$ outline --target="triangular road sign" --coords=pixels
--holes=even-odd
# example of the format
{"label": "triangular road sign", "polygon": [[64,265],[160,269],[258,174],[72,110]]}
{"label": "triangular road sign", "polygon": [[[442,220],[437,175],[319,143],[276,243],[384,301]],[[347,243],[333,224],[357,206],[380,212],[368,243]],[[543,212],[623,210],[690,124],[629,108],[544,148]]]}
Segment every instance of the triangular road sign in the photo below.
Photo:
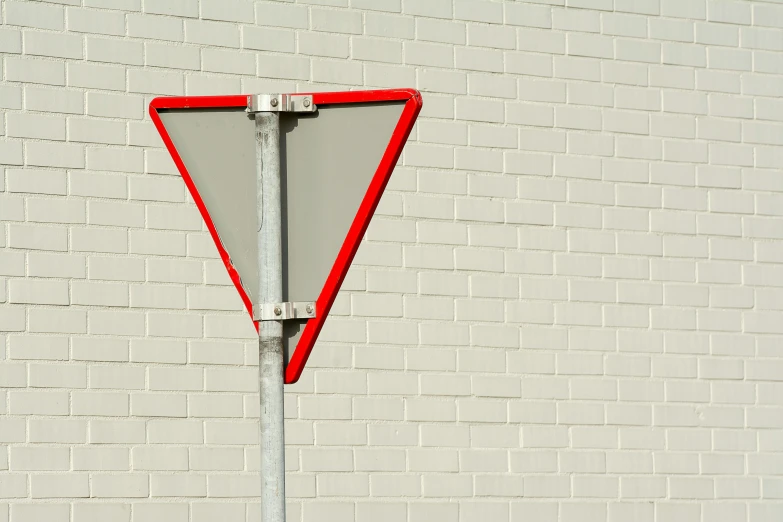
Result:
{"label": "triangular road sign", "polygon": [[[420,94],[413,89],[312,93],[312,101],[318,108],[317,113],[281,113],[280,127],[283,215],[283,297],[286,302],[315,302],[316,317],[283,323],[289,359],[285,372],[285,383],[292,383],[298,380],[385,188],[422,105]],[[246,113],[249,97],[245,95],[155,98],[150,105],[150,115],[204,219],[229,274],[252,318],[257,276],[256,166],[254,118]]]}

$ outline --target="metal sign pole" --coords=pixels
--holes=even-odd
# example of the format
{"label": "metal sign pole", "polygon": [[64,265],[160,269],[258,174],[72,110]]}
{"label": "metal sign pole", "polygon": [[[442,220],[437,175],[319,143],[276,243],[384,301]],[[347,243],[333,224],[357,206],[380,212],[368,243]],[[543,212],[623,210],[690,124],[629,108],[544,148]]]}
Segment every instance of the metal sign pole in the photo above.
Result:
{"label": "metal sign pole", "polygon": [[[259,359],[261,490],[261,522],[285,522],[284,382],[283,320],[263,320],[259,323]],[[276,305],[283,302],[282,265],[282,214],[279,134],[280,130],[279,112],[256,112],[255,117],[256,145],[256,171],[258,231],[258,265],[259,273],[258,294],[260,303]]]}
{"label": "metal sign pole", "polygon": [[254,319],[259,324],[259,384],[260,406],[261,491],[261,522],[285,522],[284,364],[283,321],[300,317],[315,317],[314,303],[283,303],[282,214],[280,127],[280,112],[316,112],[311,95],[266,94],[248,97],[247,112],[254,114],[256,157],[256,196],[258,264],[258,301],[254,306]]}

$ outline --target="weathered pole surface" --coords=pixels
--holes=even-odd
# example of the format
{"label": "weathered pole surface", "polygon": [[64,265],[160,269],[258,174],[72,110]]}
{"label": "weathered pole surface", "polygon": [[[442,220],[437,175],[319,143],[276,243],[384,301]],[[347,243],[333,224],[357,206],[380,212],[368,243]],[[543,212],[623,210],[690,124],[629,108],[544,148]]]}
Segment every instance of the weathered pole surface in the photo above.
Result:
{"label": "weathered pole surface", "polygon": [[[259,323],[259,363],[261,486],[261,522],[285,522],[285,456],[284,433],[284,376],[283,321],[263,320]],[[282,220],[280,142],[280,120],[278,112],[256,112],[255,117],[256,141],[256,162],[258,234],[258,302],[276,304],[283,303],[282,264]]]}

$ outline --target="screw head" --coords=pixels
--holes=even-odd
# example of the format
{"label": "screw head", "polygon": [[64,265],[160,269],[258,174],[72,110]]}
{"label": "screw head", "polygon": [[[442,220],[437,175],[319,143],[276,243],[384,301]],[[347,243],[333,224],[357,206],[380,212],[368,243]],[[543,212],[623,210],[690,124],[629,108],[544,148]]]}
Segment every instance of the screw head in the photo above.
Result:
{"label": "screw head", "polygon": [[274,313],[276,316],[280,316],[282,313],[282,311],[280,307],[275,307],[274,309]]}
{"label": "screw head", "polygon": [[270,105],[273,107],[277,107],[278,104],[278,100],[276,98],[272,98],[270,102]]}
{"label": "screw head", "polygon": [[[308,108],[311,104],[310,100],[306,98],[303,102],[304,107]],[[308,311],[309,313],[309,310]]]}
{"label": "screw head", "polygon": [[308,313],[313,313],[313,306],[308,304],[306,307],[307,314]]}

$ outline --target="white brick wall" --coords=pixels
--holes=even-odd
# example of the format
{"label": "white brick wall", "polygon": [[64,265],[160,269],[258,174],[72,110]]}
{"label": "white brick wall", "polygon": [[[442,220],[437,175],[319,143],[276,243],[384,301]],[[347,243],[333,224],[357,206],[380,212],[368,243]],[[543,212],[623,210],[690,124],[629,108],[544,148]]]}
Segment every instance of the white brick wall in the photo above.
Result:
{"label": "white brick wall", "polygon": [[783,519],[783,106],[783,7],[779,0],[263,0],[0,0],[0,391],[0,521],[249,522],[259,519],[255,334],[206,231],[145,111],[153,96],[416,86],[425,95],[422,114],[305,373],[286,395],[288,521],[369,522],[778,522]]}

